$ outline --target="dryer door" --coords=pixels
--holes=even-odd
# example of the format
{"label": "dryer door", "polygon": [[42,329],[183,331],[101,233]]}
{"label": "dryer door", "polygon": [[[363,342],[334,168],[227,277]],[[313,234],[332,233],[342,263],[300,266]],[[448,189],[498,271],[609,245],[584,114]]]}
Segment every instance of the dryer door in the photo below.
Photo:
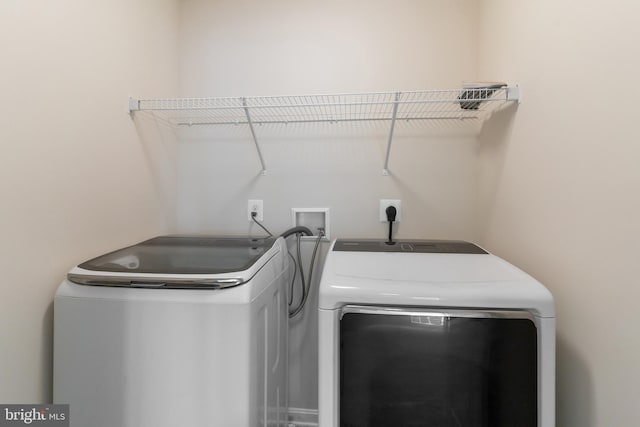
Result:
{"label": "dryer door", "polygon": [[534,317],[526,311],[480,311],[352,306],[346,306],[343,310],[340,325],[340,427],[389,427],[429,426],[448,427],[537,427],[537,330]]}

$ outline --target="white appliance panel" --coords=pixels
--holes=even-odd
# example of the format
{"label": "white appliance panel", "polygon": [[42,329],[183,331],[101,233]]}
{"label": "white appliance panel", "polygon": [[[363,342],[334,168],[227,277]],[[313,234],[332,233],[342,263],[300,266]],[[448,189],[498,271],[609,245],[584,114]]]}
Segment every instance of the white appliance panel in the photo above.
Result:
{"label": "white appliance panel", "polygon": [[[376,245],[366,241],[363,249],[348,251],[351,242],[343,242],[339,251],[334,241],[326,260],[319,291],[319,427],[363,427],[383,425],[370,421],[381,416],[372,417],[366,413],[366,404],[360,409],[352,409],[348,420],[341,420],[341,390],[345,386],[341,381],[341,360],[346,343],[341,341],[343,311],[351,306],[365,307],[363,312],[379,312],[381,319],[410,313],[411,323],[415,323],[412,313],[422,328],[451,328],[434,345],[445,345],[447,337],[452,336],[450,345],[460,345],[460,337],[455,343],[456,330],[472,331],[483,323],[481,318],[471,328],[458,318],[485,316],[509,312],[529,318],[535,333],[529,341],[535,354],[535,415],[530,416],[538,427],[553,427],[555,423],[555,315],[552,296],[547,289],[530,276],[503,260],[488,253],[425,253],[404,253],[397,247],[386,253],[383,246],[369,253],[368,248]],[[384,352],[367,360],[370,354],[377,353],[377,347],[395,339],[393,330],[402,331],[403,326],[393,326],[394,322],[383,320],[370,326],[359,326],[373,337],[374,349],[358,356],[357,371],[361,368],[360,363],[375,367],[378,362],[392,374],[394,370],[394,364],[385,359]],[[471,406],[458,410],[458,417],[484,416],[490,419],[508,419],[509,409],[499,408],[488,415],[481,413],[483,409],[466,401]],[[479,331],[503,330],[499,319],[486,323]],[[496,353],[508,354],[508,345],[495,347],[495,343],[487,348]],[[353,395],[355,390],[366,394],[373,392],[352,382],[349,391]],[[488,377],[476,380],[475,384],[486,384],[498,377],[487,372]],[[426,357],[404,358],[404,363],[417,363],[430,357],[427,350]],[[489,370],[495,371],[499,365],[489,357]],[[438,313],[434,316],[419,317],[421,311]],[[454,420],[455,416],[448,413],[439,421]],[[396,426],[414,420],[395,419]],[[523,365],[532,374],[531,361]],[[503,386],[504,390],[521,387],[517,385]],[[377,382],[374,374],[365,383]],[[429,332],[420,339],[431,340]],[[425,406],[438,407],[432,401]],[[430,363],[444,363],[436,358]],[[345,399],[352,404],[359,399]],[[451,402],[452,409],[461,402]],[[395,413],[408,414],[409,409]],[[519,369],[516,361],[512,361],[515,369]],[[491,393],[496,394],[496,387],[492,386]],[[529,379],[529,391],[534,386]],[[437,321],[442,313],[445,320]],[[385,338],[386,329],[390,335]]]}
{"label": "white appliance panel", "polygon": [[230,426],[252,427],[257,425],[286,427],[287,389],[287,352],[288,322],[286,296],[288,259],[283,241],[279,239],[275,245],[277,249],[247,283],[227,289],[150,289],[79,285],[66,280],[61,285],[55,298],[54,343],[54,402],[70,404],[70,427],[168,427],[187,425],[195,427]]}

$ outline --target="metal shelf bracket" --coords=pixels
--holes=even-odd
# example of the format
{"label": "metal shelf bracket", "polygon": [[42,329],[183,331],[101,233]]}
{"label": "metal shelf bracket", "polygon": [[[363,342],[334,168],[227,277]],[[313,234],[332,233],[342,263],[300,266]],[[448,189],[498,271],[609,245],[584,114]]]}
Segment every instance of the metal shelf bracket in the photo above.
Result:
{"label": "metal shelf bracket", "polygon": [[382,173],[384,176],[388,176],[389,174],[388,166],[391,148],[395,126],[397,114],[398,106],[401,94],[400,92],[396,92],[395,97],[392,113],[390,129],[387,146],[385,161]]}
{"label": "metal shelf bracket", "polygon": [[513,101],[518,103],[516,104],[521,104],[521,91],[519,85],[514,85],[516,86],[507,87],[507,96],[506,94],[507,101]]}
{"label": "metal shelf bracket", "polygon": [[128,101],[128,112],[131,117],[133,113],[133,112],[141,110],[140,109],[140,103],[138,99],[135,99],[129,96]]}
{"label": "metal shelf bracket", "polygon": [[257,139],[254,127],[251,117],[249,109],[247,105],[246,97],[245,99],[243,96],[242,101],[243,106],[247,119],[247,123],[250,129],[254,143],[256,147],[257,152],[262,168],[262,175],[266,175],[267,173],[266,167],[264,161],[260,147]]}

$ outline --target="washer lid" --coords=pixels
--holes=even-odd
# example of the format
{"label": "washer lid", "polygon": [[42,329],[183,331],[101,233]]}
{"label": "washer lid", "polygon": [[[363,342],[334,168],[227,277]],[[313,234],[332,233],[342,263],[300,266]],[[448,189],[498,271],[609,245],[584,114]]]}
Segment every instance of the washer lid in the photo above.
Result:
{"label": "washer lid", "polygon": [[262,261],[258,262],[273,246],[276,239],[270,238],[260,239],[205,237],[161,236],[98,257],[85,262],[72,270],[68,276],[71,281],[81,284],[117,286],[160,287],[189,287],[193,286],[226,287],[238,285],[247,281],[273,254]]}

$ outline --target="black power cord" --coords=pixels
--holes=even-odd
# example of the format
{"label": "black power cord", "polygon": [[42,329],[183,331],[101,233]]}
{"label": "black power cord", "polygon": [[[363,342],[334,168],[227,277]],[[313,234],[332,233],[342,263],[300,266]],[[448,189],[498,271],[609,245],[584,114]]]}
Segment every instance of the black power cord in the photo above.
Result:
{"label": "black power cord", "polygon": [[272,237],[274,235],[264,226],[256,219],[257,213],[255,212],[251,212],[251,219],[268,234],[268,237]]}
{"label": "black power cord", "polygon": [[397,210],[394,206],[388,206],[385,211],[386,212],[387,220],[389,223],[389,230],[388,241],[385,243],[388,245],[393,245],[396,243],[394,242],[393,241],[392,236],[393,222],[396,220]]}

